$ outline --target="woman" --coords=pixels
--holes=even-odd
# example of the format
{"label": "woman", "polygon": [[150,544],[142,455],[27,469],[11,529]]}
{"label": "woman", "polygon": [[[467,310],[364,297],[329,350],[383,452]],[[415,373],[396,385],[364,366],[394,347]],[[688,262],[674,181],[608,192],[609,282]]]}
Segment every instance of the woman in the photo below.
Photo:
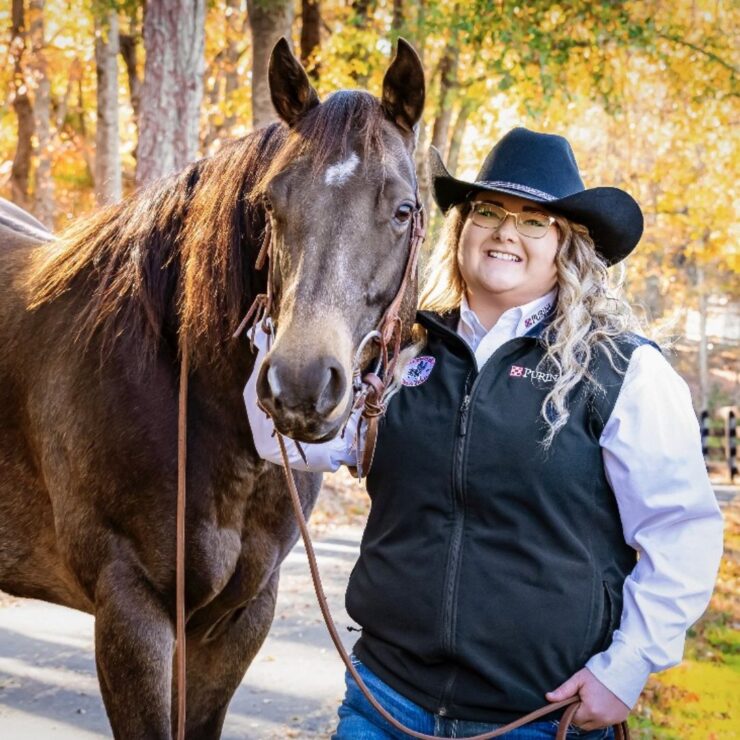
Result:
{"label": "woman", "polygon": [[[444,737],[462,737],[491,730],[545,704],[579,694],[581,703],[571,732],[583,738],[611,738],[609,726],[625,719],[650,673],[680,662],[686,630],[708,603],[721,552],[722,520],[701,459],[698,428],[687,387],[653,344],[630,332],[634,322],[629,306],[607,291],[607,268],[630,254],[642,234],[642,215],[636,201],[618,188],[585,189],[567,140],[518,128],[508,133],[491,151],[474,183],[453,179],[433,151],[432,184],[437,205],[448,215],[444,235],[433,255],[417,321],[420,341],[381,422],[373,466],[366,480],[373,506],[347,593],[347,612],[364,628],[353,657],[375,696],[412,729]],[[336,739],[401,737],[368,704],[349,676]],[[328,470],[357,462],[350,430],[342,439],[304,447],[310,468]],[[255,404],[255,370],[244,392],[257,447],[265,458],[280,462],[270,423]],[[510,738],[554,738],[557,719],[513,731]],[[294,449],[293,464],[304,464]]]}

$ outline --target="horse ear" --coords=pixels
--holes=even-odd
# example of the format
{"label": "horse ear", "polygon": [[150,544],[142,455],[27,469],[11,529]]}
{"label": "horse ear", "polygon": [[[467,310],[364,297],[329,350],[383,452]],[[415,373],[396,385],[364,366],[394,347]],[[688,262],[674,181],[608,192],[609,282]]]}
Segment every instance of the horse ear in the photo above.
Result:
{"label": "horse ear", "polygon": [[289,126],[293,126],[299,117],[320,103],[317,93],[310,83],[307,75],[303,67],[293,54],[286,38],[282,37],[272,50],[268,70],[268,78],[272,102],[278,114]]}
{"label": "horse ear", "polygon": [[420,59],[411,44],[399,37],[396,54],[384,77],[382,96],[382,104],[387,116],[403,130],[411,132],[422,116],[425,97],[425,85],[424,72]]}

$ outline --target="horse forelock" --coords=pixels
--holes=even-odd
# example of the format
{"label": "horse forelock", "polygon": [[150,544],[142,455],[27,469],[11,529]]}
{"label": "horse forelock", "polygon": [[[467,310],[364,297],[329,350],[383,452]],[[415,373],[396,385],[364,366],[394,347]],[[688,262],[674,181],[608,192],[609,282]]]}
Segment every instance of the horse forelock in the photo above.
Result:
{"label": "horse forelock", "polygon": [[327,168],[353,155],[358,156],[364,167],[371,161],[383,161],[386,155],[384,133],[387,119],[379,100],[367,92],[356,90],[341,90],[331,94],[324,101],[307,112],[290,131],[283,147],[251,191],[250,197],[256,200],[263,196],[267,185],[293,162],[304,157],[310,162],[309,177],[315,179],[325,176]]}

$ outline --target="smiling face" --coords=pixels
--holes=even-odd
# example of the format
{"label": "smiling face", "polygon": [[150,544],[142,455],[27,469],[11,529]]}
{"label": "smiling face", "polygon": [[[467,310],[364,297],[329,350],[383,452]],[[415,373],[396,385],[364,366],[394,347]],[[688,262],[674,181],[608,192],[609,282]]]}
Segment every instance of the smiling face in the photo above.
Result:
{"label": "smiling face", "polygon": [[[559,242],[558,227],[553,223],[542,238],[525,237],[517,231],[513,217],[508,216],[498,228],[485,228],[477,225],[469,215],[459,238],[458,261],[469,304],[483,322],[492,325],[501,313],[509,308],[522,305],[546,294],[556,285],[557,275],[555,260]],[[517,196],[483,191],[476,194],[474,200],[494,203],[513,213],[535,212],[551,216],[541,205]],[[495,317],[492,322],[485,317]]]}

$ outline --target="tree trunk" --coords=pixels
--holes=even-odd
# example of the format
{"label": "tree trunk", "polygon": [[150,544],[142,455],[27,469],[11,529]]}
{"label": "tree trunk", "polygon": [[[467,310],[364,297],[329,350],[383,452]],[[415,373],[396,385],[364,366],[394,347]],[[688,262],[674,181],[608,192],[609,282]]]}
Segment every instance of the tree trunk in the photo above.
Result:
{"label": "tree trunk", "polygon": [[463,141],[468,119],[473,107],[473,102],[468,98],[464,98],[453,126],[446,163],[447,168],[451,173],[455,173],[457,169],[460,149]]}
{"label": "tree trunk", "polygon": [[144,42],[146,53],[145,71],[140,100],[139,137],[137,155],[136,184],[141,185],[181,169],[197,156],[199,141],[199,117],[203,88],[204,50],[204,0],[159,0],[148,4],[144,22]]}
{"label": "tree trunk", "polygon": [[436,147],[445,158],[447,148],[448,134],[452,113],[452,105],[457,86],[457,73],[459,52],[456,42],[456,38],[453,36],[446,48],[440,63],[440,83],[437,115],[435,119],[432,136],[432,145]]}
{"label": "tree trunk", "polygon": [[50,82],[48,72],[48,63],[45,51],[44,26],[44,12],[45,0],[31,0],[29,8],[31,41],[32,45],[32,67],[36,85],[33,109],[37,146],[37,165],[35,175],[34,212],[37,218],[48,228],[53,228],[54,209],[53,192],[53,185],[51,177],[51,99]]}
{"label": "tree trunk", "polygon": [[67,118],[74,89],[83,73],[83,67],[79,57],[76,57],[71,61],[67,75],[67,83],[64,94],[56,109],[55,118],[55,125],[57,132],[61,132],[67,124]]}
{"label": "tree trunk", "polygon": [[257,128],[276,120],[277,116],[272,104],[267,77],[269,58],[274,46],[283,35],[290,42],[293,17],[293,0],[275,0],[269,3],[264,0],[248,0],[248,10],[252,36],[252,51],[253,55],[252,74],[252,117],[253,127]]}
{"label": "tree trunk", "polygon": [[319,64],[311,57],[320,46],[320,31],[321,21],[319,0],[302,0],[301,50],[301,60],[304,66],[311,75],[317,78],[319,75]]}
{"label": "tree trunk", "polygon": [[132,107],[134,123],[138,131],[141,88],[141,79],[139,75],[137,63],[137,49],[140,31],[138,24],[137,10],[133,9],[129,16],[129,24],[128,33],[119,33],[119,48],[126,68],[131,106]]}
{"label": "tree trunk", "polygon": [[[429,182],[427,142],[428,126],[423,116],[418,123],[418,134],[415,155],[419,186],[419,196],[427,215],[427,223],[431,224],[430,214],[431,198]],[[426,33],[426,0],[418,0],[417,4],[416,31],[416,49],[423,66],[425,59]],[[425,74],[427,92],[429,88],[429,77]],[[429,238],[427,244],[431,243],[433,238]],[[430,237],[434,235],[430,231]]]}
{"label": "tree trunk", "polygon": [[[354,70],[349,74],[357,86],[363,88],[367,87],[370,77],[368,49],[363,45],[354,48],[351,52],[356,60],[362,60],[364,63],[364,71]],[[353,0],[352,5],[355,17],[351,20],[358,29],[366,29],[370,18],[375,8],[376,0]]]}
{"label": "tree trunk", "polygon": [[25,75],[24,55],[26,51],[26,33],[23,0],[13,0],[11,30],[11,55],[14,69],[12,84],[12,105],[17,117],[17,144],[11,170],[11,199],[20,206],[26,209],[31,208],[29,189],[32,149],[32,138],[34,131],[34,123],[33,110],[28,93],[28,84]]}
{"label": "tree trunk", "polygon": [[117,10],[110,10],[102,17],[96,17],[96,27],[95,50],[97,78],[97,119],[95,168],[94,173],[96,201],[100,205],[119,201],[122,193],[118,121],[118,71],[117,56],[119,52],[119,35]]}
{"label": "tree trunk", "polygon": [[197,157],[199,148],[200,111],[203,93],[203,75],[205,64],[204,54],[205,48],[205,0],[180,0],[179,5],[185,7],[178,17],[178,33],[185,38],[183,44],[178,38],[177,51],[177,70],[176,89],[180,91],[177,95],[177,115],[181,125],[177,127],[175,140],[176,158],[176,169],[180,169]]}
{"label": "tree trunk", "polygon": [[400,32],[404,26],[404,4],[403,0],[394,0],[393,4],[392,19],[391,27],[393,31]]}

